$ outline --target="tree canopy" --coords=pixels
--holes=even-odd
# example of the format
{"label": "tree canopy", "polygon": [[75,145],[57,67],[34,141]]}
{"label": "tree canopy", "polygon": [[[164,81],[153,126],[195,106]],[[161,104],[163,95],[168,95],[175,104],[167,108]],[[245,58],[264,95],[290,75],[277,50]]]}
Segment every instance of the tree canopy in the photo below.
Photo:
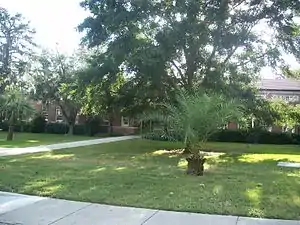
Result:
{"label": "tree canopy", "polygon": [[19,121],[25,120],[31,117],[35,110],[32,106],[31,102],[29,101],[27,96],[22,92],[16,89],[9,89],[5,91],[4,95],[1,95],[0,100],[0,112],[4,118],[8,121],[9,127],[9,131],[7,136],[7,140],[13,140],[14,125]]}
{"label": "tree canopy", "polygon": [[114,71],[110,71],[107,75],[102,69],[104,68],[94,66],[90,64],[86,68],[80,71],[81,87],[80,85],[82,100],[82,112],[87,115],[94,116],[102,116],[102,119],[109,121],[110,131],[112,133],[113,122],[114,118],[119,115],[122,110],[124,105],[122,104],[120,96],[120,91],[126,81],[122,73],[118,73]]}
{"label": "tree canopy", "polygon": [[76,57],[69,57],[63,54],[44,51],[37,59],[35,66],[34,72],[31,79],[33,87],[33,97],[38,100],[40,100],[45,103],[53,103],[59,106],[65,119],[69,126],[69,133],[72,134],[77,115],[80,111],[82,104],[80,93],[78,76],[79,70],[78,65],[80,64],[76,61]]}
{"label": "tree canopy", "polygon": [[[161,84],[166,84],[172,87],[179,86],[187,90],[197,87],[201,87],[231,95],[235,86],[242,90],[259,70],[264,65],[275,65],[280,59],[281,47],[296,52],[291,34],[296,30],[294,18],[300,9],[300,2],[296,0],[286,1],[266,1],[248,0],[233,1],[229,0],[213,1],[197,1],[191,0],[187,1],[111,0],[85,0],[80,4],[92,14],[79,26],[79,30],[87,32],[83,41],[90,47],[99,47],[105,50],[105,54],[109,55],[114,68],[125,68],[128,73],[140,78],[139,80],[151,78]],[[266,28],[270,28],[269,37],[262,35]]]}
{"label": "tree canopy", "polygon": [[16,84],[21,81],[24,74],[29,67],[29,57],[32,53],[33,49],[31,48],[34,46],[33,39],[34,30],[30,26],[29,22],[25,21],[21,14],[11,14],[5,9],[0,7],[0,73],[1,77],[0,82],[0,92],[4,93],[3,92],[6,86],[13,84]]}

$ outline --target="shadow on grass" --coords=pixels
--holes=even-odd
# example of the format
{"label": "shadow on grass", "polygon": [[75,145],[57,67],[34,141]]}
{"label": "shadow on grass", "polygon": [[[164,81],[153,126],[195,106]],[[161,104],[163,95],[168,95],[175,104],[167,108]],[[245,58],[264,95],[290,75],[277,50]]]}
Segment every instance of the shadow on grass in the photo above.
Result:
{"label": "shadow on grass", "polygon": [[120,205],[171,210],[207,213],[290,219],[300,219],[300,171],[296,169],[280,168],[276,166],[277,160],[263,156],[259,158],[254,154],[227,154],[217,157],[208,157],[205,177],[194,177],[185,175],[185,161],[180,155],[172,154],[152,154],[161,150],[181,147],[176,143],[160,144],[135,140],[110,144],[58,151],[40,154],[1,158],[0,162],[1,190],[40,195],[73,200]]}

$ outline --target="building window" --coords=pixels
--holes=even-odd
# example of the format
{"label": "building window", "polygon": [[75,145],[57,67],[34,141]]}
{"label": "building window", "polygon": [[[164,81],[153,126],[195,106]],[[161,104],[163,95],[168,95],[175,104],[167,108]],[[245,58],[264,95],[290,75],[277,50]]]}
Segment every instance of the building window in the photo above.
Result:
{"label": "building window", "polygon": [[62,122],[63,120],[63,115],[60,107],[56,107],[56,121],[58,122]]}
{"label": "building window", "polygon": [[43,104],[42,107],[42,114],[44,117],[47,122],[48,120],[48,109],[47,105]]}
{"label": "building window", "polygon": [[109,120],[107,119],[103,119],[102,123],[104,127],[105,126],[109,126],[110,124]]}
{"label": "building window", "polygon": [[294,96],[289,96],[289,102],[298,102],[299,100],[299,96],[293,95]]}
{"label": "building window", "polygon": [[125,126],[126,127],[127,126],[128,128],[129,124],[129,118],[127,117],[123,117],[122,115],[121,120],[121,126]]}
{"label": "building window", "polygon": [[80,120],[80,115],[78,113],[75,120],[75,124],[79,124]]}
{"label": "building window", "polygon": [[282,96],[277,96],[277,98],[281,99],[286,102],[298,102],[299,100],[299,96],[293,95],[284,95]]}

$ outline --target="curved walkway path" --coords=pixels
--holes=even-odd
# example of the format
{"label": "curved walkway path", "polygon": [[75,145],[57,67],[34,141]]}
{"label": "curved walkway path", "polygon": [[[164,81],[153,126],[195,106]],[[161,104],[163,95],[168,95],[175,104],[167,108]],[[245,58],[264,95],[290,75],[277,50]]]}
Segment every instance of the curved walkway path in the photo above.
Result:
{"label": "curved walkway path", "polygon": [[80,141],[63,143],[46,145],[37,146],[33,147],[19,148],[0,148],[0,157],[2,156],[17,155],[31,153],[42,152],[54,150],[70,148],[77,147],[93,145],[104,143],[114,142],[119,141],[134,139],[139,138],[139,136],[123,136],[121,137],[113,137],[97,139]]}

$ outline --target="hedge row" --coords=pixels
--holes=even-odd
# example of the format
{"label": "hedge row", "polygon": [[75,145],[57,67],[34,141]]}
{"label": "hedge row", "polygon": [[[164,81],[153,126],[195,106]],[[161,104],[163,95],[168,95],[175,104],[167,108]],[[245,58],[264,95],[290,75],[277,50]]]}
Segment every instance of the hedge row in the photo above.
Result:
{"label": "hedge row", "polygon": [[[19,123],[14,126],[14,131],[19,132],[25,132],[42,133],[63,134],[64,134],[68,133],[68,129],[69,129],[68,125],[64,123],[46,123],[44,127],[40,127],[38,128],[33,124],[35,123],[31,123],[21,122],[23,123]],[[91,124],[83,124],[77,125],[77,123],[74,127],[74,134],[77,135],[86,135],[93,136],[98,133],[107,133],[109,127],[105,126],[94,126]],[[8,131],[8,123],[4,121],[0,123],[0,128],[4,131]]]}
{"label": "hedge row", "polygon": [[241,130],[222,130],[213,135],[210,139],[211,141],[226,142],[234,142],[247,143],[268,144],[300,144],[300,135],[288,133],[277,133],[261,130],[247,130],[249,131]]}
{"label": "hedge row", "polygon": [[[210,137],[209,141],[224,142],[232,142],[247,143],[270,144],[300,144],[300,135],[293,134],[287,133],[274,133],[262,130],[221,130]],[[167,134],[162,131],[157,131],[143,135],[144,138],[153,140],[170,141],[182,141],[182,138],[179,137],[172,134]]]}

